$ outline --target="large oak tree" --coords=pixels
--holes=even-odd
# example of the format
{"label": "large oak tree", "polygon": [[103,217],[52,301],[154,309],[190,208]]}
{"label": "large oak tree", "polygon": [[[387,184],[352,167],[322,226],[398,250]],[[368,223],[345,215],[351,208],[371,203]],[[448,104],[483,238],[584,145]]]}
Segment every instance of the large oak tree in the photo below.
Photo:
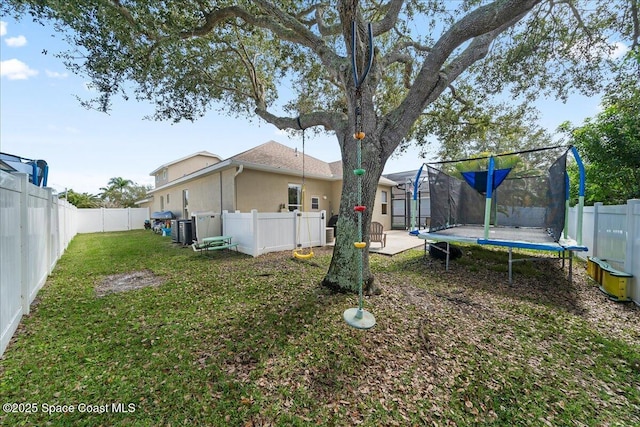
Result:
{"label": "large oak tree", "polygon": [[[474,83],[488,94],[511,88],[519,97],[544,93],[565,97],[572,88],[588,92],[599,89],[615,41],[626,41],[637,50],[639,31],[637,0],[463,0],[459,1],[415,0],[360,1],[354,0],[236,0],[232,1],[116,0],[10,0],[3,2],[3,12],[54,22],[57,30],[67,33],[73,48],[63,56],[69,68],[88,77],[100,96],[84,103],[106,111],[115,95],[153,101],[156,106],[155,118],[162,120],[194,120],[221,104],[227,113],[255,116],[281,129],[315,128],[334,133],[341,150],[344,174],[337,240],[331,264],[323,283],[338,290],[357,290],[356,251],[351,243],[357,239],[356,200],[356,141],[353,137],[357,109],[366,135],[363,146],[363,204],[369,207],[363,215],[366,240],[377,184],[387,160],[400,145],[426,139],[434,116],[427,114],[443,94],[455,91],[456,80],[462,75],[476,76]],[[357,91],[351,59],[364,71],[370,55],[374,57],[371,72]],[[366,255],[363,270],[367,289],[372,290],[374,283]],[[374,52],[369,51],[367,24],[372,23]],[[352,52],[352,24],[355,24],[356,44]]]}

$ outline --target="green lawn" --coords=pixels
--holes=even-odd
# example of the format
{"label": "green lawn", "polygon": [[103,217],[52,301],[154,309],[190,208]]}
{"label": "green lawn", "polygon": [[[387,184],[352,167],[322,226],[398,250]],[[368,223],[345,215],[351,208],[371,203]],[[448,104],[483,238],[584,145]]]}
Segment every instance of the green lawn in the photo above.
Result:
{"label": "green lawn", "polygon": [[[137,426],[368,425],[625,426],[640,425],[640,309],[634,305],[609,302],[585,276],[583,262],[576,265],[573,285],[566,281],[557,261],[515,264],[513,287],[507,284],[506,252],[468,246],[462,259],[453,262],[448,273],[439,261],[424,260],[422,251],[410,251],[394,257],[372,255],[372,265],[384,293],[365,299],[365,308],[374,314],[378,324],[369,331],[352,330],[342,319],[343,310],[357,305],[357,295],[333,295],[319,285],[330,261],[331,251],[322,249],[309,261],[294,260],[289,253],[274,253],[255,258],[232,252],[218,252],[203,256],[148,231],[78,235],[60,261],[0,361],[0,401],[21,403],[0,413],[0,425]],[[139,289],[107,293],[127,285],[106,276],[136,272],[153,273],[161,283]]]}

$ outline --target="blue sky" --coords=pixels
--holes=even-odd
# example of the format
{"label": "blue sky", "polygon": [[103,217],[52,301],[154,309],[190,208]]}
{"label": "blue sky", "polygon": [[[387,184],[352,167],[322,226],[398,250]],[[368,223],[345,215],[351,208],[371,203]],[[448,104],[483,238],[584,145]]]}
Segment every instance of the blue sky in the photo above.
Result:
{"label": "blue sky", "polygon": [[[113,177],[123,177],[141,184],[153,184],[149,173],[160,165],[196,152],[205,150],[226,158],[270,140],[274,140],[291,147],[301,149],[301,138],[291,138],[271,125],[256,119],[252,121],[231,118],[212,111],[198,121],[175,124],[146,120],[144,116],[153,113],[153,106],[147,103],[117,100],[110,114],[87,110],[80,106],[76,96],[86,99],[90,97],[84,80],[66,70],[62,62],[52,55],[66,49],[67,45],[55,34],[52,26],[42,26],[25,19],[19,22],[3,16],[0,28],[0,151],[16,155],[47,160],[50,167],[49,186],[60,192],[67,189],[95,194]],[[552,132],[566,119],[577,125],[598,112],[599,99],[573,95],[566,104],[552,100],[540,100],[537,105],[541,113],[541,125]],[[338,144],[334,136],[307,137],[306,153],[328,162],[341,159]],[[413,149],[388,161],[384,173],[390,173],[416,169],[426,160],[418,158],[418,149]]]}

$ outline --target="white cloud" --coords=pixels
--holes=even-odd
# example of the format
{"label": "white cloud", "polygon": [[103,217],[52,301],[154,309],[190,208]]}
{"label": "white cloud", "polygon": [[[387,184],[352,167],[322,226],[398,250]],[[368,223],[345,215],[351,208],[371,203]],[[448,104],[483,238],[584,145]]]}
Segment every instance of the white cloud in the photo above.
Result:
{"label": "white cloud", "polygon": [[0,76],[8,78],[10,80],[24,80],[29,78],[38,74],[38,71],[31,69],[28,65],[17,59],[11,59],[0,62]]}
{"label": "white cloud", "polygon": [[5,43],[10,47],[22,47],[26,45],[27,43],[27,39],[23,35],[19,35],[21,36],[7,38],[5,39]]}
{"label": "white cloud", "polygon": [[4,21],[0,21],[0,36],[2,36],[6,35],[7,31],[7,22]]}
{"label": "white cloud", "polygon": [[628,45],[627,47],[624,43],[618,42],[617,42],[613,44],[615,47],[610,56],[613,59],[617,59],[625,55],[629,50]]}
{"label": "white cloud", "polygon": [[51,78],[63,79],[68,77],[68,74],[65,72],[62,73],[48,70],[45,70],[46,75]]}

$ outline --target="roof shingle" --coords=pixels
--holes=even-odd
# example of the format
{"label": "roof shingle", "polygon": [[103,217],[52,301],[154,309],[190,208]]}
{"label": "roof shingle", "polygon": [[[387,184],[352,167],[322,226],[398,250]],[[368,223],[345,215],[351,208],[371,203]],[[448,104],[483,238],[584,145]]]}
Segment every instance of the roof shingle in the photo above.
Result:
{"label": "roof shingle", "polygon": [[[303,172],[303,153],[274,141],[270,141],[256,147],[231,157],[231,160],[265,166],[274,169]],[[304,172],[311,175],[322,176],[329,178],[341,177],[341,175],[335,174],[333,165],[308,155],[304,154]]]}

